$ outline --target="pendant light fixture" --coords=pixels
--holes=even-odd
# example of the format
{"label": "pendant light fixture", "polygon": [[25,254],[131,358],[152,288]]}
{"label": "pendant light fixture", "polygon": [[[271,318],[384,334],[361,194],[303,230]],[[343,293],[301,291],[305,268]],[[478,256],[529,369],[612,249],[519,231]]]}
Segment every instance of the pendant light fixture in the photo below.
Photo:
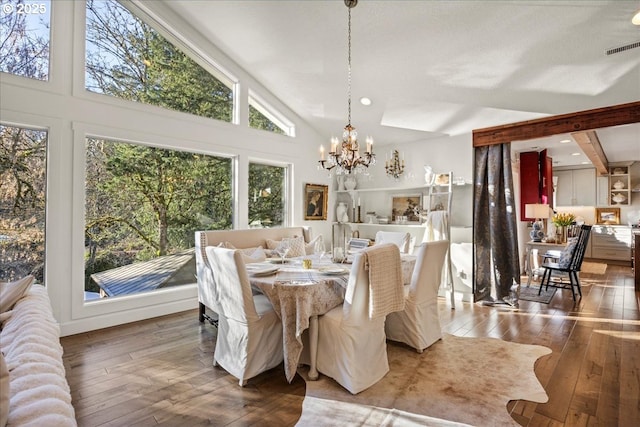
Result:
{"label": "pendant light fixture", "polygon": [[357,140],[357,132],[351,123],[351,9],[357,5],[358,0],[343,0],[348,9],[348,54],[347,58],[348,70],[348,122],[343,131],[341,143],[336,137],[331,138],[330,149],[328,155],[328,159],[325,159],[324,146],[321,146],[321,158],[318,167],[320,169],[331,170],[336,167],[336,175],[356,173],[366,170],[370,165],[374,165],[376,161],[373,151],[373,140],[370,136],[366,138],[366,150],[362,156],[359,150],[359,144]]}

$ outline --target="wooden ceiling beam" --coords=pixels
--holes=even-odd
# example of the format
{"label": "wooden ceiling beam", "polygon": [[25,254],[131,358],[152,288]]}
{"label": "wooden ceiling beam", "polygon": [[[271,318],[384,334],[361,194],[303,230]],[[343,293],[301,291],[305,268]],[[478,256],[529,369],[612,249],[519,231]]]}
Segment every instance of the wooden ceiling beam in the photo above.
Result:
{"label": "wooden ceiling beam", "polygon": [[640,122],[640,101],[595,109],[520,122],[499,126],[473,130],[473,146],[476,147],[506,143],[514,141],[520,141],[566,133],[591,130],[601,128]]}
{"label": "wooden ceiling beam", "polygon": [[600,143],[597,133],[593,130],[586,131],[574,132],[571,135],[585,155],[586,155],[595,167],[595,168],[599,176],[608,175],[608,161]]}

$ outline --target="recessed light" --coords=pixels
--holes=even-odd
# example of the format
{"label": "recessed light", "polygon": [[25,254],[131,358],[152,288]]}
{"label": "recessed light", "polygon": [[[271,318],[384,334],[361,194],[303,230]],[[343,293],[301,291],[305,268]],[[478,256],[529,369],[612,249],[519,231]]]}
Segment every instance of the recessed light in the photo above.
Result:
{"label": "recessed light", "polygon": [[575,156],[579,156],[582,154],[578,152],[575,152],[570,155]]}
{"label": "recessed light", "polygon": [[568,139],[564,139],[559,141],[561,144],[565,144],[570,142],[572,141]]}
{"label": "recessed light", "polygon": [[362,97],[361,99],[360,97],[360,103],[363,105],[368,106],[372,104],[372,100],[366,97]]}

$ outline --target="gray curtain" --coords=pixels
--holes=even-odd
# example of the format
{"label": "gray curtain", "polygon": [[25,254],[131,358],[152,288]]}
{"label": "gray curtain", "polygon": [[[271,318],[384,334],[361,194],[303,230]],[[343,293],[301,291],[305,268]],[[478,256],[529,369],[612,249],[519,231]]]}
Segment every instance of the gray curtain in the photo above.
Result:
{"label": "gray curtain", "polygon": [[475,148],[474,163],[474,210],[473,214],[474,252],[474,301],[484,300],[491,301],[496,300],[517,306],[517,291],[520,281],[520,267],[518,258],[517,223],[510,154],[510,143]]}

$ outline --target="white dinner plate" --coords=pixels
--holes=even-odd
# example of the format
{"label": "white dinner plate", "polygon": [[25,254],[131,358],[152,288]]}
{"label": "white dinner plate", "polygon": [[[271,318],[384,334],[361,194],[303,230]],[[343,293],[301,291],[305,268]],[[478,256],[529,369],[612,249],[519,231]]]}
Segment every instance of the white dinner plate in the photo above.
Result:
{"label": "white dinner plate", "polygon": [[319,272],[330,275],[338,275],[345,274],[349,272],[349,270],[344,268],[338,267],[323,267],[319,269]]}
{"label": "white dinner plate", "polygon": [[274,274],[278,272],[279,268],[274,266],[275,267],[270,267],[249,271],[250,276],[268,276]]}

